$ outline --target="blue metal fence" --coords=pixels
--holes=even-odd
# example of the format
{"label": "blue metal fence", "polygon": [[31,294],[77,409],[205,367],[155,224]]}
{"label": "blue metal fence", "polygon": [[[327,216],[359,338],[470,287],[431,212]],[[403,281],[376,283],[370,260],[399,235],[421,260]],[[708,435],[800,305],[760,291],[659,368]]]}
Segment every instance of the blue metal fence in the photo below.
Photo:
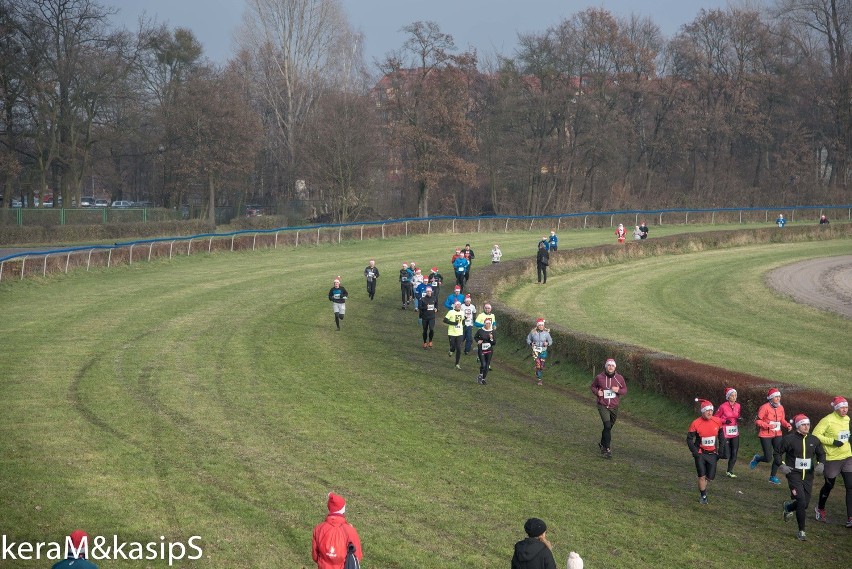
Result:
{"label": "blue metal fence", "polygon": [[[651,210],[628,210],[558,214],[539,216],[482,216],[460,217],[444,216],[333,224],[310,225],[267,229],[252,229],[221,233],[208,233],[189,236],[137,240],[106,245],[90,245],[19,252],[0,257],[0,282],[3,278],[7,263],[14,263],[13,276],[23,279],[29,269],[31,275],[45,275],[49,272],[68,272],[73,255],[78,255],[75,266],[83,264],[81,257],[85,253],[87,270],[93,265],[92,258],[96,255],[95,264],[108,267],[114,264],[152,258],[156,249],[158,257],[192,253],[194,243],[197,251],[209,251],[218,250],[257,249],[259,236],[263,241],[260,246],[277,247],[279,243],[296,245],[320,244],[324,233],[326,242],[342,242],[344,230],[360,230],[360,239],[364,240],[366,228],[368,238],[385,238],[397,235],[432,233],[433,227],[441,225],[451,232],[481,232],[484,223],[488,231],[524,230],[531,231],[538,223],[558,231],[570,223],[579,228],[614,226],[617,218],[633,217],[636,225],[644,218],[653,219],[657,225],[682,223],[699,222],[718,223],[724,217],[726,223],[773,222],[779,213],[783,213],[791,224],[797,222],[796,214],[815,224],[823,213],[832,212],[836,221],[839,213],[848,220],[852,220],[852,204],[842,205],[759,207],[743,208],[682,208]],[[358,239],[358,234],[347,234],[347,239]],[[286,236],[282,241],[278,239],[282,233]],[[61,261],[64,255],[64,269]]]}

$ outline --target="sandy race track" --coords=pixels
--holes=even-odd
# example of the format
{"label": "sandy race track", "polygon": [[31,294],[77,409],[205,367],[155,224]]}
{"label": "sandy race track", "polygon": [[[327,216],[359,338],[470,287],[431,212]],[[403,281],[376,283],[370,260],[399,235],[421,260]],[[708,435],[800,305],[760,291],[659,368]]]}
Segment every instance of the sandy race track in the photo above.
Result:
{"label": "sandy race track", "polygon": [[838,313],[847,318],[852,319],[852,255],[828,257],[804,261],[778,268],[768,274],[766,281],[769,286],[780,293],[792,297],[795,301],[821,309]]}

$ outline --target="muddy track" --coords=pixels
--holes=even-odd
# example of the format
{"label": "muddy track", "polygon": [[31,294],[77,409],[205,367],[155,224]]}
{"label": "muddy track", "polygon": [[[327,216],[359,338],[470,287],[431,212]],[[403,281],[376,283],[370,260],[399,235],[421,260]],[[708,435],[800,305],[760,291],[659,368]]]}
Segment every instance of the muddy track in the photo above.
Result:
{"label": "muddy track", "polygon": [[768,274],[766,278],[767,285],[776,291],[791,298],[796,301],[819,309],[834,312],[852,320],[852,255],[820,258],[799,262],[776,269]]}

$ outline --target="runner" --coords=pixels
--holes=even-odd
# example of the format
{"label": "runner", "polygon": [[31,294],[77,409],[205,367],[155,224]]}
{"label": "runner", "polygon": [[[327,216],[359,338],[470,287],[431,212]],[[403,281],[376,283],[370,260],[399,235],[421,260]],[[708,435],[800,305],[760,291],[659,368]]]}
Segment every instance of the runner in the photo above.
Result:
{"label": "runner", "polygon": [[453,262],[454,272],[456,279],[456,283],[463,289],[466,281],[465,279],[470,263],[462,252]]}
{"label": "runner", "polygon": [[376,282],[379,277],[379,269],[376,267],[374,259],[370,259],[368,265],[363,272],[366,279],[367,292],[370,300],[373,300],[376,288]]}
{"label": "runner", "polygon": [[429,285],[433,288],[433,295],[437,302],[440,297],[440,288],[443,283],[443,277],[438,270],[438,267],[432,267],[430,274],[428,276],[428,281]]}
{"label": "runner", "polygon": [[461,288],[458,284],[454,288],[454,292],[448,296],[444,303],[444,307],[449,310],[453,308],[454,304],[457,302],[460,304],[462,304],[464,300],[464,296],[461,292]]}
{"label": "runner", "polygon": [[475,335],[475,340],[477,345],[480,368],[479,374],[477,378],[478,383],[482,385],[486,385],[486,378],[490,368],[490,364],[493,354],[493,349],[496,344],[496,338],[493,327],[493,321],[489,318],[485,318],[483,328],[478,329]]}
{"label": "runner", "polygon": [[714,406],[710,401],[696,399],[700,405],[700,416],[692,422],[689,428],[687,438],[687,444],[694,458],[698,479],[698,487],[700,495],[699,503],[706,506],[708,502],[706,489],[708,481],[712,481],[715,477],[716,468],[718,459],[717,446],[717,436],[722,426],[722,421],[713,415]]}
{"label": "runner", "polygon": [[426,287],[425,294],[422,298],[419,307],[419,318],[422,325],[423,332],[423,348],[425,349],[433,347],[434,328],[436,316],[438,311],[437,299],[433,294],[433,289],[430,287]]}
{"label": "runner", "polygon": [[490,319],[492,322],[492,328],[496,330],[497,327],[496,316],[492,311],[492,305],[489,303],[485,303],[483,307],[483,312],[480,312],[477,316],[474,325],[477,328],[483,328],[486,319]]}
{"label": "runner", "polygon": [[810,427],[810,421],[807,416],[801,414],[794,416],[793,421],[796,431],[784,436],[779,446],[779,452],[785,456],[784,464],[778,469],[786,476],[790,490],[791,501],[785,501],[782,505],[784,521],[788,521],[795,514],[798,524],[798,530],[796,537],[801,541],[806,541],[805,526],[807,511],[811,496],[814,474],[822,474],[826,457],[825,451],[819,439],[809,433]]}
{"label": "runner", "polygon": [[463,325],[464,347],[464,355],[469,355],[472,346],[474,330],[473,332],[475,318],[477,311],[476,306],[472,304],[471,296],[468,293],[464,298],[464,302],[461,308],[465,317]]}
{"label": "runner", "polygon": [[532,350],[534,362],[535,375],[537,379],[537,386],[543,386],[542,373],[545,367],[545,362],[548,355],[548,349],[553,345],[553,341],[548,329],[545,329],[545,321],[542,317],[536,320],[536,325],[527,336],[527,343]]}
{"label": "runner", "polygon": [[341,283],[339,276],[333,280],[333,285],[329,291],[328,298],[333,304],[333,308],[336,326],[338,332],[340,329],[340,321],[345,317],[345,302],[348,297],[348,293]]}
{"label": "runner", "polygon": [[850,419],[848,415],[848,401],[839,395],[833,399],[832,404],[834,412],[821,419],[811,433],[820,440],[826,452],[826,459],[824,475],[824,484],[820,491],[818,504],[815,508],[816,517],[818,521],[827,522],[825,508],[827,500],[835,484],[837,475],[842,475],[845,491],[847,528],[852,528],[852,449],[850,445]]}
{"label": "runner", "polygon": [[468,261],[468,265],[465,272],[465,283],[469,280],[471,272],[473,262],[475,258],[475,255],[469,244],[466,244],[464,250],[462,251]]}
{"label": "runner", "polygon": [[719,459],[727,459],[726,476],[730,478],[737,478],[733,471],[735,465],[737,460],[740,438],[738,428],[738,422],[741,417],[741,406],[737,401],[737,390],[731,387],[727,387],[724,392],[726,401],[720,405],[715,414],[722,422],[723,437],[720,441],[720,446]]}
{"label": "runner", "polygon": [[780,404],[781,396],[779,389],[773,388],[768,391],[767,397],[768,401],[758,409],[758,417],[755,422],[759,429],[758,435],[763,451],[763,455],[755,454],[749,465],[750,469],[754,470],[760,462],[770,462],[770,454],[772,459],[769,482],[776,485],[780,485],[780,481],[776,475],[781,462],[781,455],[779,449],[782,437],[782,427],[790,431],[794,428],[785,418],[784,407]]}
{"label": "runner", "polygon": [[464,316],[461,310],[461,302],[456,301],[453,308],[444,317],[443,322],[448,325],[449,352],[449,356],[455,355],[455,365],[456,369],[461,369],[460,364],[460,358],[463,347],[463,326]]}
{"label": "runner", "polygon": [[[418,300],[425,292],[425,287],[420,286],[424,283],[424,278],[420,269],[414,269],[414,273],[411,279],[412,295],[415,311],[419,310]],[[414,267],[413,261],[410,267]],[[421,287],[419,290],[418,287]]]}
{"label": "runner", "polygon": [[399,280],[401,291],[402,304],[401,309],[405,310],[411,299],[411,295],[410,280],[413,275],[407,263],[403,263],[399,273]]}
{"label": "runner", "polygon": [[495,244],[491,250],[492,264],[496,264],[500,262],[502,256],[502,252],[498,244]]}
{"label": "runner", "polygon": [[599,447],[602,457],[612,459],[611,440],[611,431],[617,419],[620,397],[626,395],[627,391],[626,382],[622,376],[616,372],[616,363],[614,359],[610,358],[605,361],[604,371],[597,375],[590,386],[591,392],[597,396],[597,409],[603,425]]}

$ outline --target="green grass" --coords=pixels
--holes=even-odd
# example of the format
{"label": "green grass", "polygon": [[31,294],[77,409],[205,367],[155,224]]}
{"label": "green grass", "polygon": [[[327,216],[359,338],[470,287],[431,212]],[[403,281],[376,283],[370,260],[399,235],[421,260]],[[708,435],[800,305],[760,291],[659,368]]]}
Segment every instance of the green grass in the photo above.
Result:
{"label": "green grass", "polygon": [[[3,310],[0,397],[5,404],[0,429],[0,494],[3,533],[16,540],[56,540],[75,527],[131,541],[183,540],[199,534],[206,558],[183,567],[310,567],[310,530],[325,514],[325,494],[332,489],[348,498],[347,515],[362,535],[366,567],[506,567],[525,518],[535,515],[547,520],[559,567],[572,549],[580,552],[589,567],[730,567],[770,567],[801,557],[823,565],[846,554],[849,531],[841,526],[809,524],[810,542],[798,543],[778,512],[787,491],[767,485],[765,468],[750,474],[741,461],[740,479],[712,482],[709,507],[698,506],[693,465],[684,441],[689,411],[637,392],[625,399],[624,417],[615,428],[616,459],[606,463],[597,456],[599,421],[586,387],[591,379],[585,371],[556,361],[545,373],[545,389],[531,383],[531,364],[520,340],[500,339],[488,387],[475,385],[475,357],[463,358],[463,372],[455,370],[444,349],[446,329],[439,327],[433,351],[422,350],[415,314],[399,310],[396,272],[402,259],[447,270],[451,249],[470,241],[484,264],[492,242],[499,241],[507,258],[531,253],[537,239],[526,234],[423,236],[331,246],[193,257],[0,285]],[[336,333],[326,294],[333,276],[340,274],[351,295],[342,332]],[[369,257],[375,257],[383,275],[375,302],[367,301],[360,275]],[[609,230],[562,233],[562,248],[609,242]],[[829,501],[829,516],[841,519],[841,498]],[[139,562],[102,562],[101,567],[138,567]],[[4,567],[33,567],[47,564],[5,562]]]}
{"label": "green grass", "polygon": [[765,283],[765,274],[779,266],[814,257],[849,254],[850,242],[840,241],[752,246],[680,255],[671,255],[562,273],[556,272],[546,287],[523,285],[501,295],[503,301],[571,328],[604,337],[660,350],[702,362],[833,393],[843,393],[849,386],[848,376],[837,371],[852,368],[852,353],[841,339],[852,339],[852,321],[835,314],[798,304],[768,288]]}

